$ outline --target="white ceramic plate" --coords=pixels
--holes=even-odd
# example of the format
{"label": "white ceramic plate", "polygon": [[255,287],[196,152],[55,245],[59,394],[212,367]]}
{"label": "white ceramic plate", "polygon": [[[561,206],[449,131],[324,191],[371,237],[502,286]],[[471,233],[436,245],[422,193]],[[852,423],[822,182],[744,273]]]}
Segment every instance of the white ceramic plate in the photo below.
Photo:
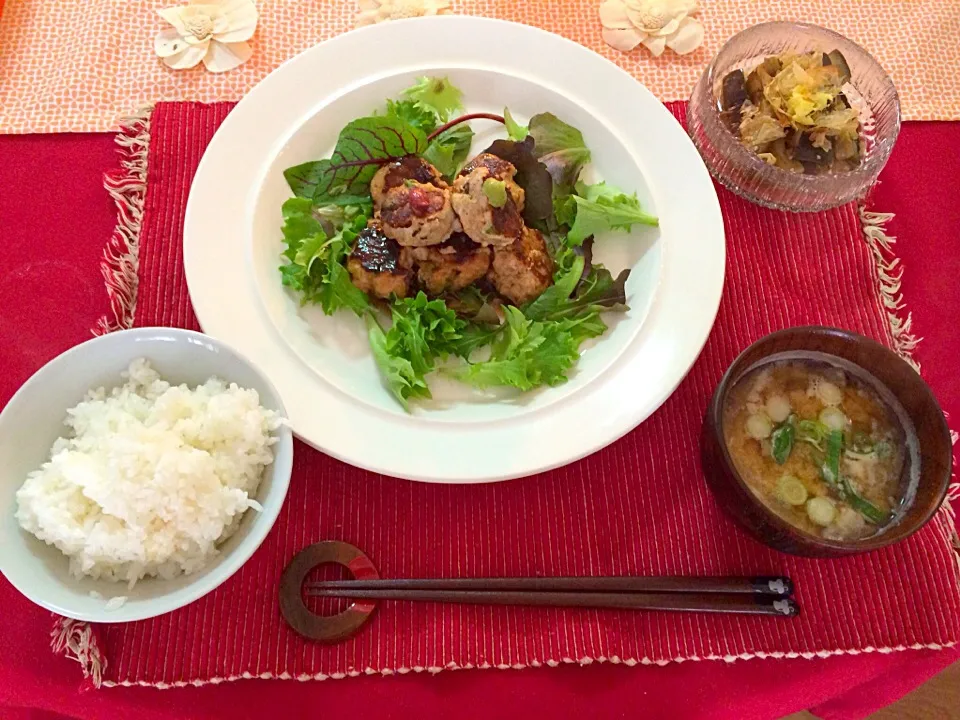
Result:
{"label": "white ceramic plate", "polygon": [[[204,331],[233,345],[260,366],[278,387],[296,434],[323,451],[346,462],[384,474],[431,482],[465,483],[509,479],[560,466],[602,448],[636,426],[664,403],[693,364],[712,326],[722,291],[725,255],[723,223],[712,181],[682,127],[653,95],[618,67],[579,45],[528,26],[471,17],[440,17],[382,24],[342,35],[302,53],[276,70],[250,92],[229,115],[207,149],[191,189],[185,221],[184,258],[191,299]],[[586,349],[568,383],[523,394],[482,394],[430,377],[435,400],[406,414],[381,384],[361,320],[345,312],[326,318],[318,308],[305,308],[279,282],[281,203],[291,195],[281,173],[286,167],[329,155],[340,129],[352,119],[372,113],[423,74],[447,76],[463,90],[467,111],[501,112],[505,105],[523,122],[535,113],[550,111],[581,130],[592,153],[591,180],[604,179],[638,195],[642,204],[660,217],[661,227],[597,238],[594,257],[615,272],[632,267],[627,287],[630,312],[606,315],[611,330]],[[477,151],[504,132],[493,124],[475,121]]]}

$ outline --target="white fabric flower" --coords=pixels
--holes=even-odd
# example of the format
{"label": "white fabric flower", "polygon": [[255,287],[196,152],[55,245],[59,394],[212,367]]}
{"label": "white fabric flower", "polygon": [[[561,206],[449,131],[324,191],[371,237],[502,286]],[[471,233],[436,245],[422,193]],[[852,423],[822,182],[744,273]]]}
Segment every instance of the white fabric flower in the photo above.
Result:
{"label": "white fabric flower", "polygon": [[160,32],[155,38],[154,49],[166,65],[174,69],[193,68],[202,61],[210,72],[225,72],[240,65],[250,58],[252,51],[247,42],[255,32],[258,19],[258,12],[254,0],[189,0],[188,4],[166,8],[158,11],[159,15],[172,26]]}
{"label": "white fabric flower", "polygon": [[450,0],[356,0],[360,11],[355,20],[355,26],[360,27],[390,20],[433,15],[442,14],[450,8]]}
{"label": "white fabric flower", "polygon": [[689,54],[702,44],[705,30],[698,19],[690,16],[699,9],[697,0],[605,0],[599,8],[603,39],[608,45],[624,52],[632,50],[639,44],[645,45],[654,56],[660,56],[668,46],[679,55]]}

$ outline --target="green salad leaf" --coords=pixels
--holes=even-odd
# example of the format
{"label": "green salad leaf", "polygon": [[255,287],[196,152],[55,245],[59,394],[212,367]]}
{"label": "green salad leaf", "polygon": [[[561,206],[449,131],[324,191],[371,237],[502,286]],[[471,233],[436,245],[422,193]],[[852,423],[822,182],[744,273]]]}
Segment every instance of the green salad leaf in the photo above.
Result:
{"label": "green salad leaf", "polygon": [[341,196],[369,197],[369,183],[381,164],[390,159],[423,152],[427,148],[426,133],[397,116],[390,114],[382,116],[363,117],[351,122],[341,131],[334,151],[329,159],[308,162],[284,170],[284,176],[295,196],[311,199],[317,204],[336,203]]}
{"label": "green salad leaf", "polygon": [[314,216],[312,202],[302,198],[289,198],[281,208],[284,217],[283,234],[286,248],[282,255],[288,262],[280,266],[283,285],[300,292],[302,304],[319,303],[326,314],[332,314],[341,308],[348,308],[361,316],[369,307],[367,296],[353,285],[343,263],[356,236],[366,226],[367,218],[363,215],[357,215],[329,237],[318,219]]}
{"label": "green salad leaf", "polygon": [[529,133],[528,128],[517,123],[510,112],[508,108],[504,108],[503,114],[504,122],[508,135],[509,139],[516,141],[523,141]]}
{"label": "green salad leaf", "polygon": [[387,100],[386,107],[386,114],[397,118],[410,126],[418,129],[426,135],[430,134],[438,127],[439,119],[435,111],[431,108],[424,106],[413,100]]}
{"label": "green salad leaf", "polygon": [[441,78],[424,76],[417,79],[414,85],[403,91],[403,95],[416,103],[421,107],[433,111],[443,123],[449,120],[457,113],[462,110],[462,92],[445,77]]}
{"label": "green salad leaf", "polygon": [[456,312],[458,316],[464,318],[473,323],[484,325],[500,325],[500,317],[496,309],[497,302],[494,297],[482,291],[475,285],[471,285],[455,293],[447,294],[445,300],[448,306]]}
{"label": "green salad leaf", "polygon": [[410,361],[391,350],[387,336],[373,316],[367,315],[368,338],[375,361],[388,388],[405,410],[409,410],[409,400],[415,398],[430,398],[430,391],[422,376],[417,374]]}
{"label": "green salad leaf", "polygon": [[421,156],[433,165],[446,179],[453,179],[459,172],[465,163],[473,141],[474,132],[467,123],[463,123],[450,128],[441,133],[431,141]]}
{"label": "green salad leaf", "polygon": [[440,299],[431,300],[421,291],[414,297],[395,300],[391,308],[393,326],[384,334],[376,320],[369,328],[371,344],[374,349],[374,357],[383,374],[389,389],[405,407],[411,397],[431,397],[423,376],[434,369],[437,360],[456,352],[456,345],[466,324]]}
{"label": "green salad leaf", "polygon": [[498,324],[484,324],[470,321],[460,332],[460,337],[450,343],[451,354],[458,356],[466,360],[470,359],[474,352],[492,343],[499,337],[503,327]]}
{"label": "green salad leaf", "polygon": [[630,274],[630,269],[624,269],[615,277],[603,266],[594,264],[588,276],[581,282],[576,295],[569,304],[568,312],[575,312],[578,307],[586,307],[601,308],[606,311],[614,310],[625,311],[629,309],[626,302],[626,291],[625,284]]}
{"label": "green salad leaf", "polygon": [[567,243],[575,245],[580,244],[588,237],[607,230],[629,230],[632,225],[637,224],[656,226],[660,223],[656,217],[643,211],[635,194],[627,195],[614,186],[602,182],[594,185],[577,184],[576,193],[567,199],[564,208],[564,218],[568,219],[575,209],[574,219],[567,236]]}
{"label": "green salad leaf", "polygon": [[599,265],[593,265],[586,277],[582,277],[585,259],[581,256],[576,256],[569,271],[536,299],[526,306],[524,310],[525,315],[535,320],[560,321],[583,321],[602,312],[616,310],[627,311],[625,284],[630,271],[625,268],[615,279],[607,269]]}
{"label": "green salad leaf", "polygon": [[461,331],[466,323],[457,317],[455,312],[449,308],[442,299],[430,299],[421,291],[414,297],[395,300],[392,309],[393,326],[387,334],[388,346],[395,352],[409,359],[416,372],[423,374],[430,371],[438,358],[451,354],[452,343],[459,339]]}
{"label": "green salad leaf", "polygon": [[581,279],[585,264],[585,257],[573,255],[570,268],[562,275],[556,278],[554,284],[550,286],[537,298],[529,303],[524,309],[524,314],[531,319],[538,320],[547,319],[560,308],[568,303]]}
{"label": "green salad leaf", "polygon": [[282,206],[281,210],[284,223],[282,227],[283,237],[287,247],[283,254],[289,259],[293,260],[299,249],[301,243],[313,235],[325,232],[320,222],[313,214],[313,205],[311,201],[303,198],[289,198]]}
{"label": "green salad leaf", "polygon": [[592,242],[592,238],[587,240],[580,246],[574,246],[566,244],[566,236],[557,232],[546,231],[544,235],[549,252],[553,258],[555,267],[554,276],[554,283],[558,281],[569,272],[577,257],[583,255],[582,250],[588,243]]}
{"label": "green salad leaf", "polygon": [[364,198],[351,196],[345,196],[352,202],[346,203],[332,203],[313,206],[312,214],[319,222],[325,233],[332,234],[338,232],[346,224],[353,221],[359,216],[368,217],[372,214],[372,203],[369,197]]}
{"label": "green salad leaf", "polygon": [[453,371],[455,376],[462,381],[480,388],[495,386],[511,386],[525,391],[543,384],[554,386],[567,381],[567,372],[579,357],[579,343],[572,324],[529,320],[518,308],[509,306],[505,308],[506,322],[492,346],[490,358],[482,362],[472,363]]}
{"label": "green salad leaf", "polygon": [[586,146],[581,132],[576,128],[562,121],[550,113],[542,113],[531,117],[529,125],[529,133],[534,140],[536,157],[547,169],[553,180],[553,193],[555,202],[563,200],[572,193],[583,168],[590,161],[590,152]]}

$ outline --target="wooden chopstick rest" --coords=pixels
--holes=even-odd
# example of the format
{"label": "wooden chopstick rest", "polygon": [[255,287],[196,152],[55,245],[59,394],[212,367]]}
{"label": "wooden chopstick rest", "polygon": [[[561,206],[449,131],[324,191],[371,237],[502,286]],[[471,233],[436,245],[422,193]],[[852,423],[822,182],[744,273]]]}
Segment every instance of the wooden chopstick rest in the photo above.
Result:
{"label": "wooden chopstick rest", "polygon": [[342,565],[358,580],[379,580],[379,574],[372,562],[362,551],[350,544],[338,541],[326,541],[309,546],[295,555],[281,576],[279,597],[281,613],[288,625],[303,637],[324,642],[337,642],[350,636],[364,624],[376,608],[376,603],[371,600],[357,600],[343,612],[330,616],[317,615],[308,609],[303,601],[302,592],[304,581],[309,572],[319,565],[333,563]]}

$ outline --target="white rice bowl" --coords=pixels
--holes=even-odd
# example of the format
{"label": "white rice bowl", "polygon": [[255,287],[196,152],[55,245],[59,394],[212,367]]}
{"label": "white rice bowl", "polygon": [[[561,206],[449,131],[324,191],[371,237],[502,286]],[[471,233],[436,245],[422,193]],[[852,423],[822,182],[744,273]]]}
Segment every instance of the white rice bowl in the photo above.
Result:
{"label": "white rice bowl", "polygon": [[261,510],[254,498],[266,467],[273,461],[274,432],[283,422],[277,414],[260,406],[258,392],[212,378],[194,389],[167,384],[145,359],[133,360],[124,376],[125,383],[108,393],[102,388],[90,392],[84,401],[69,410],[65,423],[73,433],[54,442],[49,462],[30,474],[18,492],[16,518],[24,529],[67,555],[72,575],[125,582],[131,587],[144,576],[168,579],[202,569],[217,553],[217,546],[234,533],[247,509]]}

